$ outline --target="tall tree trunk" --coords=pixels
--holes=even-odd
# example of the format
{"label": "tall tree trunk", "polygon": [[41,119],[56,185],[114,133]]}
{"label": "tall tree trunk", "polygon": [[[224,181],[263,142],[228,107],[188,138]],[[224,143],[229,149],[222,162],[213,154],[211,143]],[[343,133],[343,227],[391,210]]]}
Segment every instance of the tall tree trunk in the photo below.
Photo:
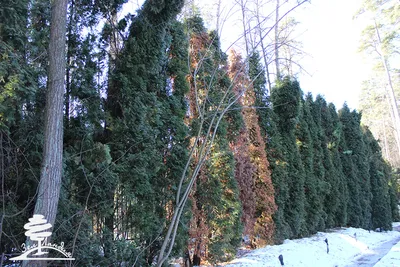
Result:
{"label": "tall tree trunk", "polygon": [[383,123],[383,124],[382,128],[383,126],[384,142],[384,151],[386,160],[391,161],[389,152],[389,148],[388,143],[386,131],[386,121],[384,118]]}
{"label": "tall tree trunk", "polygon": [[220,36],[221,36],[220,28],[221,12],[221,0],[217,0],[217,6],[216,23],[216,31],[219,37]]}
{"label": "tall tree trunk", "polygon": [[44,143],[44,152],[37,198],[35,206],[34,213],[44,215],[48,222],[54,226],[60,194],[62,170],[63,136],[63,121],[64,85],[66,70],[66,57],[65,53],[66,37],[66,28],[67,6],[68,0],[53,0],[51,3],[51,20],[49,52],[48,90],[46,96]]}
{"label": "tall tree trunk", "polygon": [[270,78],[269,66],[267,58],[266,49],[264,45],[264,38],[262,34],[261,21],[259,12],[260,8],[259,6],[259,2],[257,0],[256,7],[256,15],[258,32],[260,40],[260,42],[259,40],[261,46],[264,64],[266,72],[266,76],[268,87],[268,92],[270,93],[272,89],[272,86]]}
{"label": "tall tree trunk", "polygon": [[390,115],[392,124],[393,125],[394,133],[394,137],[396,144],[397,150],[397,154],[396,152],[397,157],[395,158],[399,158],[400,150],[400,144],[399,135],[397,134],[397,130],[395,116],[394,114],[395,112],[391,104],[389,99],[387,97],[387,103],[389,110]]}
{"label": "tall tree trunk", "polygon": [[279,81],[281,78],[280,70],[279,65],[279,19],[280,21],[279,14],[280,0],[277,0],[276,3],[276,7],[275,12],[276,16],[275,21],[275,41],[274,45],[275,55],[276,75],[276,79]]}
{"label": "tall tree trunk", "polygon": [[65,125],[67,129],[69,126],[70,105],[71,85],[71,68],[70,63],[71,65],[72,51],[72,41],[74,17],[74,1],[71,1],[70,6],[70,11],[68,29],[67,37],[68,35],[67,46],[68,46],[67,51],[67,55],[66,64],[67,62],[66,71],[66,84],[65,103]]}
{"label": "tall tree trunk", "polygon": [[119,48],[120,38],[118,30],[117,31],[118,21],[117,10],[114,9],[110,11],[110,17],[111,15],[110,22],[112,30],[112,31],[110,39],[109,62],[110,60],[109,67],[109,71],[111,72],[115,66],[115,62],[117,58],[119,52]]}
{"label": "tall tree trunk", "polygon": [[[106,234],[103,236],[104,240],[103,240],[105,249],[104,250],[104,256],[108,261],[109,266],[112,266],[113,258],[114,256],[112,246],[113,248],[115,222],[114,220],[115,210],[118,210],[116,206],[118,205],[118,199],[115,199],[115,194],[118,194],[116,186],[108,190],[107,196],[107,200],[111,201],[110,205],[112,211],[104,217],[105,222],[104,226]],[[108,67],[108,88],[112,87],[112,78],[111,76],[115,68],[118,52],[119,43],[120,39],[118,34],[117,26],[118,22],[117,11],[114,9],[110,11],[110,15],[109,22],[111,25],[112,32],[109,40]],[[106,120],[104,131],[104,135],[108,143],[109,133],[107,129],[110,124],[110,122]]]}
{"label": "tall tree trunk", "polygon": [[66,69],[65,49],[66,39],[66,26],[67,0],[53,0],[52,4],[51,27],[49,49],[49,86],[46,97],[45,133],[44,142],[44,154],[41,171],[41,176],[39,186],[39,192],[35,207],[35,214],[43,214],[50,224],[54,225],[61,186],[62,164],[63,140],[63,103],[64,85]]}
{"label": "tall tree trunk", "polygon": [[247,34],[246,17],[246,2],[245,2],[242,0],[240,0],[240,4],[242,19],[243,29],[243,33],[245,44],[246,53],[246,57],[249,56],[249,43]]}
{"label": "tall tree trunk", "polygon": [[386,73],[388,85],[389,85],[388,89],[388,93],[390,98],[390,102],[392,109],[394,117],[394,123],[396,135],[396,137],[398,145],[398,154],[400,157],[400,120],[399,109],[398,107],[393,85],[391,76],[387,61],[387,59],[382,48],[382,43],[378,27],[375,21],[375,28],[376,34],[378,41],[380,57]]}

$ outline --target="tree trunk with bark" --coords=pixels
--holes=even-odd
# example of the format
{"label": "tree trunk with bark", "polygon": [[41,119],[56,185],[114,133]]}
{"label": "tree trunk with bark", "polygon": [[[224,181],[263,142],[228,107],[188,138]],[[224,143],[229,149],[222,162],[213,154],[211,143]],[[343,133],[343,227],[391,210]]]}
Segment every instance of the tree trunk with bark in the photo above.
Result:
{"label": "tree trunk with bark", "polygon": [[281,78],[279,62],[279,22],[280,18],[279,17],[279,13],[280,1],[278,0],[276,2],[276,7],[275,11],[276,15],[275,26],[274,24],[275,30],[275,41],[274,45],[275,55],[276,75],[276,79],[279,81]]}
{"label": "tree trunk with bark", "polygon": [[[62,170],[63,138],[63,116],[64,94],[64,86],[66,70],[66,52],[65,54],[66,35],[67,0],[53,0],[51,3],[51,21],[49,51],[48,88],[46,98],[44,141],[44,150],[38,193],[34,211],[34,214],[39,214],[44,215],[48,222],[54,226],[60,194]],[[45,266],[46,262],[42,262],[41,266]]]}
{"label": "tree trunk with bark", "polygon": [[400,146],[399,148],[400,140],[400,117],[399,110],[396,97],[394,91],[394,87],[392,81],[392,79],[386,56],[382,48],[382,42],[377,24],[375,23],[375,29],[378,42],[379,49],[379,53],[381,58],[381,61],[384,67],[387,79],[388,85],[388,93],[393,114],[394,118],[394,122],[396,138],[398,147],[398,153],[400,157]]}
{"label": "tree trunk with bark", "polygon": [[264,65],[266,72],[266,76],[268,88],[268,92],[271,92],[272,88],[272,86],[270,78],[269,64],[268,62],[266,48],[264,45],[264,40],[262,28],[261,26],[262,22],[260,16],[260,8],[261,8],[258,1],[256,3],[256,11],[257,29],[260,40],[259,43],[260,43]]}

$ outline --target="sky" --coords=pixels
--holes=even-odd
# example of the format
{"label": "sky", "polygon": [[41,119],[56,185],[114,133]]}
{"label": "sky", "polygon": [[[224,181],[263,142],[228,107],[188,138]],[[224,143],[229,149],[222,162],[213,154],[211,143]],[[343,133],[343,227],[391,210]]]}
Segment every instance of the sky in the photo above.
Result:
{"label": "sky", "polygon": [[[318,94],[322,95],[329,102],[334,103],[337,109],[341,108],[345,101],[351,109],[357,109],[360,90],[362,81],[368,79],[371,67],[366,58],[357,52],[360,43],[359,38],[366,22],[361,18],[354,21],[353,16],[361,5],[362,0],[311,0],[310,3],[305,3],[292,14],[299,23],[297,35],[299,41],[303,42],[303,49],[308,55],[299,62],[308,73],[301,73],[298,78],[303,91],[312,93],[314,97]],[[237,18],[225,24],[222,34],[222,49],[227,48],[241,33],[241,25]],[[214,0],[199,0],[199,5],[204,6],[204,16],[215,12]],[[143,0],[130,0],[124,11],[134,12]],[[222,0],[231,4],[235,0]],[[236,16],[239,14],[232,14],[231,19]]]}
{"label": "sky", "polygon": [[296,19],[301,22],[299,26],[304,33],[300,37],[306,52],[310,53],[310,57],[304,59],[303,65],[311,75],[300,75],[299,80],[303,91],[311,91],[314,95],[319,94],[323,95],[328,102],[333,102],[339,110],[345,101],[350,108],[356,109],[358,105],[358,99],[360,90],[361,82],[368,78],[370,67],[367,61],[363,55],[357,52],[360,45],[360,35],[364,27],[365,23],[362,18],[355,20],[352,18],[361,5],[361,0],[312,0],[310,4],[305,4],[304,7],[296,12]]}
{"label": "sky", "polygon": [[[305,92],[311,92],[314,97],[319,94],[323,96],[329,102],[333,102],[338,110],[343,106],[345,101],[351,109],[357,109],[360,90],[362,82],[367,79],[370,72],[371,66],[368,60],[358,50],[360,43],[360,36],[362,31],[365,27],[366,20],[362,17],[353,20],[355,14],[361,6],[362,0],[311,0],[295,10],[290,16],[294,16],[299,23],[296,35],[298,41],[302,42],[304,50],[308,55],[299,62],[306,71],[298,76],[301,88]],[[241,34],[241,26],[239,21],[226,26],[222,35],[222,47],[226,46],[234,40],[236,35],[235,30]],[[231,2],[234,0],[224,0]]]}

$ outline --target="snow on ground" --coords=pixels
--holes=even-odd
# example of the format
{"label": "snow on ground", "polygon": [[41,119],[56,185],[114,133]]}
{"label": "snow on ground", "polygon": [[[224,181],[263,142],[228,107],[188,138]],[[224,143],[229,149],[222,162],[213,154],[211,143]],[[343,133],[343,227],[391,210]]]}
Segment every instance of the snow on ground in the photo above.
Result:
{"label": "snow on ground", "polygon": [[393,247],[392,248],[389,253],[385,256],[375,265],[373,266],[378,267],[388,267],[392,266],[395,267],[399,267],[400,265],[400,241],[398,244]]}
{"label": "snow on ground", "polygon": [[[381,232],[368,231],[363,229],[355,228],[343,228],[329,232],[319,232],[312,237],[295,240],[285,240],[282,245],[269,246],[249,252],[249,253],[228,263],[222,264],[226,267],[266,267],[281,266],[278,256],[282,254],[285,267],[311,267],[315,266],[322,267],[376,266],[381,267],[395,266],[400,267],[400,232],[395,231]],[[328,239],[329,249],[329,253],[327,253],[327,245],[324,239]],[[400,227],[400,223],[394,223],[393,227]]]}
{"label": "snow on ground", "polygon": [[[389,267],[391,266],[396,267],[394,266],[399,267],[400,265],[400,242],[397,243],[397,244],[393,246],[389,252],[374,266],[379,267]],[[399,230],[400,226],[400,223],[396,223],[398,228]]]}

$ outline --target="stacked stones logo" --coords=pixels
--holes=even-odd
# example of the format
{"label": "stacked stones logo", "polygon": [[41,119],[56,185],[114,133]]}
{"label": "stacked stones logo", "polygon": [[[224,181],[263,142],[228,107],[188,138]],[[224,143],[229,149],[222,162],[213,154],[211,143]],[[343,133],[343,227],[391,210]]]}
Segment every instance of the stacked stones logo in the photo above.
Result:
{"label": "stacked stones logo", "polygon": [[[24,243],[22,246],[22,252],[24,253],[19,256],[11,258],[9,259],[14,261],[19,260],[75,260],[70,253],[65,250],[63,241],[60,245],[55,244],[47,243],[47,237],[51,236],[52,232],[48,231],[52,226],[49,222],[48,224],[47,221],[43,215],[36,214],[31,218],[29,219],[29,223],[24,224],[24,229],[26,229],[25,235],[29,237],[33,241],[37,241],[37,244],[26,246]],[[58,258],[51,258],[45,257],[51,250],[56,251],[64,257]],[[42,250],[45,249],[45,251]]]}

